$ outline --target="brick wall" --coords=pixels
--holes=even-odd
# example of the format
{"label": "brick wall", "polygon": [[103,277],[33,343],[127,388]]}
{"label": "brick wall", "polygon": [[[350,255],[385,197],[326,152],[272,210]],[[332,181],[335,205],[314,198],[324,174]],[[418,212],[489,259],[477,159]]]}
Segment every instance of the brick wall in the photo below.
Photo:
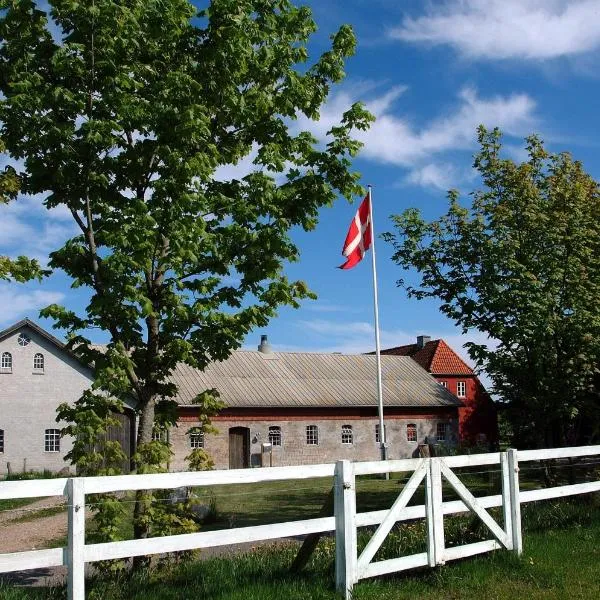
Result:
{"label": "brick wall", "polygon": [[[205,448],[214,461],[217,469],[229,469],[229,429],[235,427],[245,427],[249,429],[251,466],[261,466],[262,462],[269,465],[269,455],[261,452],[263,442],[268,442],[269,426],[280,426],[282,445],[272,447],[272,458],[273,466],[326,463],[344,459],[360,461],[380,459],[380,450],[375,438],[375,429],[378,422],[376,414],[368,415],[349,414],[335,417],[325,411],[310,416],[304,414],[283,416],[276,413],[270,418],[254,414],[221,416],[213,421],[219,433],[205,435]],[[435,439],[438,421],[448,423],[448,445],[455,445],[458,433],[458,420],[455,411],[424,415],[407,415],[397,414],[386,417],[386,431],[388,440],[388,458],[393,459],[412,457],[420,443],[424,443],[427,437]],[[190,451],[188,429],[199,425],[192,415],[183,414],[177,426],[170,431],[170,439],[174,456],[169,468],[174,471],[186,470],[187,466],[184,459]],[[306,440],[306,425],[318,425],[319,445],[307,445]],[[341,434],[343,425],[352,425],[353,444],[343,444]],[[417,425],[417,442],[408,442],[406,438],[406,426],[409,422]]]}

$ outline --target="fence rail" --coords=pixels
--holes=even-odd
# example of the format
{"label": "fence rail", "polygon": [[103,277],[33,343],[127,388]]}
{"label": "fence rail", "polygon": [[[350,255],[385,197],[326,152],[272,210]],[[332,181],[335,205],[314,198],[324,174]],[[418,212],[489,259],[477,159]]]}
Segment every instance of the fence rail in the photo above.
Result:
{"label": "fence rail", "polygon": [[[600,491],[600,481],[521,491],[519,484],[519,465],[525,462],[600,455],[600,446],[521,451],[512,450],[485,454],[353,463],[344,460],[334,464],[186,473],[176,473],[0,482],[0,499],[66,496],[68,512],[68,543],[66,548],[0,554],[0,573],[58,566],[67,566],[68,600],[85,600],[84,564],[104,560],[211,547],[336,531],[336,583],[338,590],[349,598],[354,584],[361,579],[428,565],[432,567],[456,559],[504,548],[520,553],[522,548],[520,506],[524,503]],[[333,477],[335,506],[334,516],[272,524],[136,540],[94,544],[85,544],[85,498],[88,494],[151,489],[162,489],[309,479]],[[356,477],[389,472],[412,473],[391,509],[356,513]],[[373,558],[384,539],[396,522],[425,518],[427,523],[427,552],[375,562]],[[479,516],[491,531],[494,539],[451,548],[444,548],[444,516],[471,511]],[[501,470],[502,494],[474,498],[452,469],[499,464]],[[360,556],[357,551],[357,527],[379,526]],[[416,489],[425,481],[425,505],[406,506]],[[461,500],[442,501],[442,478],[455,489]],[[486,510],[502,506],[502,525],[495,522]]]}

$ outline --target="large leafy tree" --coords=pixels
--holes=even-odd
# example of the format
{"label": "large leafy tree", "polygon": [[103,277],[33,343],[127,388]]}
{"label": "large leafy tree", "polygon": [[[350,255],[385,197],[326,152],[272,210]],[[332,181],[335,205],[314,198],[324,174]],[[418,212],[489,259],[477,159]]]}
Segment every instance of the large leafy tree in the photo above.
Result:
{"label": "large leafy tree", "polygon": [[[173,411],[156,411],[159,401],[177,394],[169,376],[180,361],[201,369],[211,361],[225,359],[252,328],[264,326],[280,305],[294,305],[311,294],[303,282],[286,279],[283,265],[298,258],[298,250],[289,235],[292,228],[313,229],[321,207],[331,204],[339,194],[348,198],[360,190],[350,162],[360,145],[350,136],[353,128],[365,129],[372,118],[359,103],[351,107],[331,130],[325,146],[295,125],[299,114],[315,121],[332,85],[344,79],[344,61],[356,50],[352,28],[343,25],[332,37],[331,48],[309,65],[307,42],[316,28],[309,9],[284,0],[212,0],[199,9],[187,0],[50,0],[50,17],[31,0],[2,0],[0,22],[1,133],[11,157],[23,160],[22,187],[27,193],[47,193],[47,207],[67,206],[80,233],[51,254],[50,266],[71,276],[74,286],[90,289],[90,300],[83,314],[55,305],[42,312],[71,333],[71,346],[97,365],[98,386],[120,399],[134,397],[139,414],[137,470],[152,468],[162,459],[151,441],[156,418],[163,424],[173,423]],[[110,336],[107,353],[98,353],[81,333],[90,328],[105,330]],[[251,156],[255,169],[244,177],[227,177],[221,168]],[[148,534],[143,502],[137,502],[136,536]],[[82,410],[93,404],[93,395],[83,400]]]}
{"label": "large leafy tree", "polygon": [[475,156],[474,166],[481,176],[482,188],[472,193],[469,205],[461,206],[457,191],[449,192],[449,210],[443,217],[427,223],[414,208],[394,217],[396,231],[385,236],[395,245],[394,260],[405,269],[417,269],[417,283],[406,284],[409,295],[418,298],[432,297],[441,300],[441,311],[467,331],[474,329],[487,334],[497,342],[496,349],[480,344],[470,344],[470,355],[490,374],[496,392],[506,404],[515,436],[514,442],[520,445],[559,445],[584,441],[599,434],[598,369],[600,353],[600,198],[598,183],[568,154],[550,154],[535,135],[527,139],[528,160],[519,164],[501,156],[501,136],[498,130],[479,129],[480,152]]}

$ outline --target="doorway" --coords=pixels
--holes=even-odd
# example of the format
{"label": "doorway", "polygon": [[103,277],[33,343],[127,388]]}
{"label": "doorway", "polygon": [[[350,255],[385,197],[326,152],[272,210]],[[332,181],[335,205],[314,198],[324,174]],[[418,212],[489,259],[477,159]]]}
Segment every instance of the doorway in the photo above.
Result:
{"label": "doorway", "polygon": [[232,469],[248,468],[250,465],[250,432],[249,428],[243,427],[235,427],[229,429],[229,468]]}

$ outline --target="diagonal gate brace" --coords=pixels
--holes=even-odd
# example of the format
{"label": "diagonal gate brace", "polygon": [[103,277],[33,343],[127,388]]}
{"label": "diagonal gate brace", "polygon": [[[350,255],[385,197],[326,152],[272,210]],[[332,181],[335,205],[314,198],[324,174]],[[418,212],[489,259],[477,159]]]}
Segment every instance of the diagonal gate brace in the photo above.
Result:
{"label": "diagonal gate brace", "polygon": [[390,510],[364,549],[358,560],[358,573],[368,566],[388,534],[397,521],[401,511],[404,509],[414,494],[427,472],[428,464],[424,458],[416,469],[406,484],[404,488],[392,506]]}
{"label": "diagonal gate brace", "polygon": [[510,549],[510,541],[506,533],[495,521],[485,509],[451,470],[441,461],[441,468],[442,474],[455,490],[461,499],[468,508],[477,515],[490,530],[494,536],[505,548]]}

